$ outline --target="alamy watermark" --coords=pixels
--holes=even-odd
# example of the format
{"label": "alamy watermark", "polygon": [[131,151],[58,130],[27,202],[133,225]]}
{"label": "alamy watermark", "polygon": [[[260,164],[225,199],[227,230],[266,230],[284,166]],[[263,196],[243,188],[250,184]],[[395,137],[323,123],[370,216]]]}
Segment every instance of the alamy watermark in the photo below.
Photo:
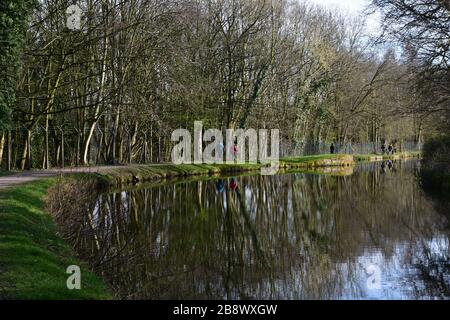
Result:
{"label": "alamy watermark", "polygon": [[66,20],[66,26],[69,30],[76,31],[80,30],[81,28],[81,17],[82,11],[78,5],[74,4],[69,6],[66,10],[67,19]]}
{"label": "alamy watermark", "polygon": [[[261,169],[261,175],[275,175],[279,170],[279,151],[280,142],[278,129],[261,129],[257,130],[253,129],[225,129],[225,139],[222,131],[217,129],[209,129],[203,132],[203,123],[200,121],[195,121],[193,139],[188,129],[177,129],[172,132],[171,139],[174,142],[178,142],[172,150],[172,162],[175,164],[223,164],[242,164],[246,163],[255,164],[259,163],[263,165]],[[269,148],[269,139],[270,141],[270,151]],[[248,153],[246,146],[248,144]]]}
{"label": "alamy watermark", "polygon": [[66,285],[69,290],[80,290],[81,288],[81,270],[79,266],[77,265],[71,265],[67,267],[66,272],[66,273],[71,275],[66,279]]}

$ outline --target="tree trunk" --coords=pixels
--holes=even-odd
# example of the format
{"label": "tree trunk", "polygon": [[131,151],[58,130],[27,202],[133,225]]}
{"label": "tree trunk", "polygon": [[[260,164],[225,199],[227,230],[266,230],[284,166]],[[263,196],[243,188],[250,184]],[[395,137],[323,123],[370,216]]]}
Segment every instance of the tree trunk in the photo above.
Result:
{"label": "tree trunk", "polygon": [[77,131],[77,135],[76,156],[75,162],[76,166],[79,166],[80,156],[80,146],[82,138],[81,136],[81,132],[79,131]]}
{"label": "tree trunk", "polygon": [[11,158],[12,151],[11,136],[11,132],[9,129],[7,132],[7,171],[11,171]]}
{"label": "tree trunk", "polygon": [[61,168],[64,168],[64,156],[65,158],[64,151],[64,132],[62,128],[61,130]]}
{"label": "tree trunk", "polygon": [[45,164],[44,168],[47,169],[49,169],[49,132],[49,117],[50,116],[46,115],[45,134]]}
{"label": "tree trunk", "polygon": [[[97,121],[94,121],[94,122],[91,126],[89,133],[84,144],[83,160],[83,164],[85,165],[89,164],[88,154],[91,140],[94,132],[95,127],[97,123]],[[96,111],[100,108],[98,106]]]}
{"label": "tree trunk", "polygon": [[0,139],[0,168],[2,164],[2,162],[4,149],[5,141],[5,132],[3,132]]}
{"label": "tree trunk", "polygon": [[22,151],[21,163],[20,164],[20,169],[23,170],[25,169],[27,153],[27,146],[28,140],[29,139],[25,138],[24,145]]}

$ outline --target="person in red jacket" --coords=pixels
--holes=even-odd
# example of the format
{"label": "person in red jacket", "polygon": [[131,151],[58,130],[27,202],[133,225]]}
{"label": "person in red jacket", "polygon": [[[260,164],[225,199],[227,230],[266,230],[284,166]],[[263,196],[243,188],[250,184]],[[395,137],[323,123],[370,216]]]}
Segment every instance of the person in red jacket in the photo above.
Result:
{"label": "person in red jacket", "polygon": [[237,143],[235,142],[232,147],[232,151],[231,149],[233,158],[234,161],[237,160],[237,154],[238,152]]}

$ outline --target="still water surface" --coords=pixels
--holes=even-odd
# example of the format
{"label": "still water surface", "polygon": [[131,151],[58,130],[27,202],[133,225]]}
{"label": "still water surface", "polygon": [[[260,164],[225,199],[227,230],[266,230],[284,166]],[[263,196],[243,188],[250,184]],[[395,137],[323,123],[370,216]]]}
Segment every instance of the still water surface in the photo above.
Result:
{"label": "still water surface", "polygon": [[128,191],[110,192],[94,196],[78,213],[77,228],[62,225],[63,233],[95,270],[107,279],[118,298],[157,299],[419,299],[449,298],[450,272],[449,255],[450,217],[448,200],[436,198],[422,190],[418,179],[419,161],[394,162],[392,168],[385,163],[359,164],[344,176],[296,173],[262,177],[255,175],[137,187]]}

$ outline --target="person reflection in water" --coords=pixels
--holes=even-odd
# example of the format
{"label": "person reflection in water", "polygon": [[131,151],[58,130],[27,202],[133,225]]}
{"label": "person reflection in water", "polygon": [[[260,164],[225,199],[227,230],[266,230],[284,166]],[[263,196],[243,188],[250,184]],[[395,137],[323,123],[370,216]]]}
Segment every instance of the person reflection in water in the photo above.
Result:
{"label": "person reflection in water", "polygon": [[382,161],[381,163],[381,167],[382,171],[380,172],[385,173],[386,173],[386,165],[385,161]]}
{"label": "person reflection in water", "polygon": [[236,178],[231,178],[231,181],[229,185],[231,189],[231,190],[236,191],[238,188],[238,184],[236,180]]}
{"label": "person reflection in water", "polygon": [[216,184],[216,188],[219,193],[222,193],[225,189],[225,184],[224,180],[218,180]]}
{"label": "person reflection in water", "polygon": [[387,164],[387,165],[390,171],[391,170],[393,169],[393,163],[390,159]]}

